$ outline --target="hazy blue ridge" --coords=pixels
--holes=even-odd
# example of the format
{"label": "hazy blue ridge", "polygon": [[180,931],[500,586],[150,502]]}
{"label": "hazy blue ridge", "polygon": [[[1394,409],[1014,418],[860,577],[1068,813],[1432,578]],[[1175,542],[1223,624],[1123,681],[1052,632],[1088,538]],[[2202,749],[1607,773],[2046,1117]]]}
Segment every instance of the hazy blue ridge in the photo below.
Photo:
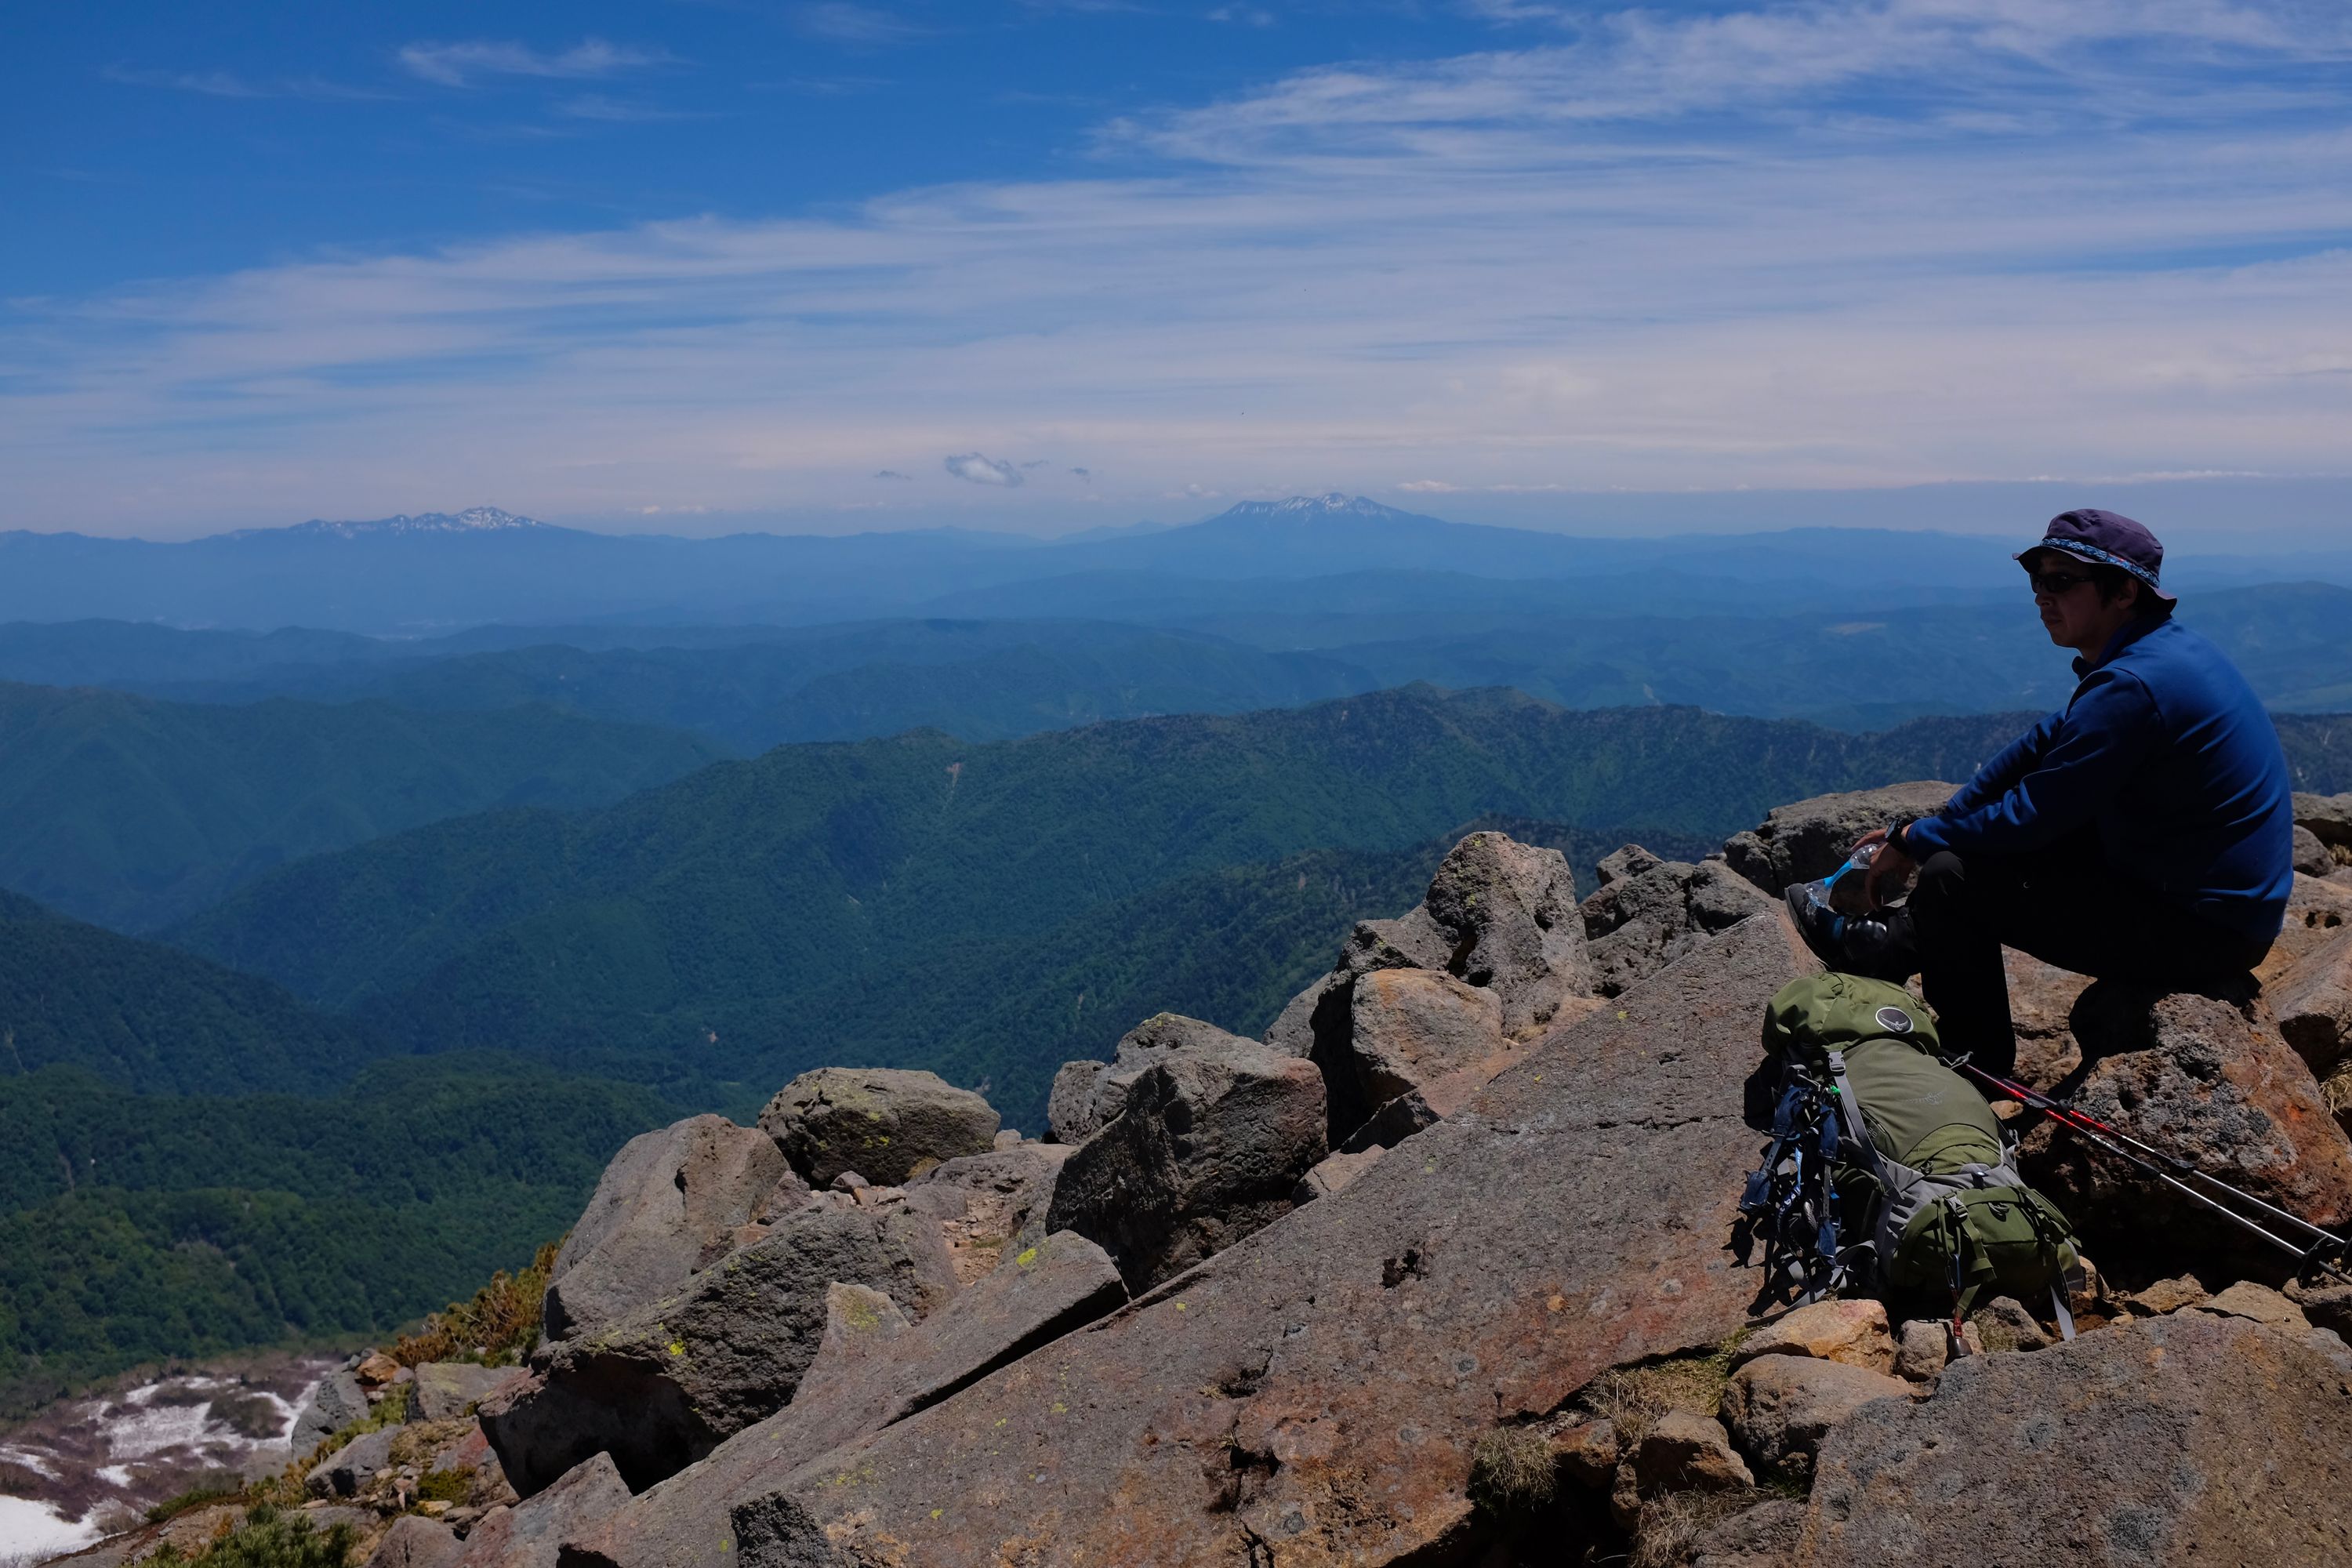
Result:
{"label": "hazy blue ridge", "polygon": [[[763,1094],[803,1066],[877,1058],[968,1064],[968,1078],[1036,1086],[1069,1044],[1100,1048],[1145,1012],[1193,996],[1089,977],[1051,995],[1079,1020],[1051,1049],[1015,1017],[1051,963],[1074,975],[1112,974],[1126,926],[1167,948],[1195,925],[1271,921],[1289,934],[1230,951],[1224,1019],[1260,1027],[1289,985],[1328,961],[1351,919],[1408,907],[1453,829],[1497,812],[1604,837],[1638,828],[1709,845],[1788,799],[1906,776],[1961,776],[2020,726],[2017,717],[1933,721],[1873,738],[1677,709],[1571,713],[1511,692],[1443,693],[1424,687],[1266,713],[1129,721],[977,746],[929,731],[877,742],[794,746],[714,767],[599,812],[502,814],[454,820],[286,868],[171,933],[194,952],[277,979],[312,1002],[357,1011],[420,1048],[491,1045],[668,1084],[739,1084]],[[1360,858],[1328,870],[1281,868],[1312,850]],[[1250,904],[1287,882],[1286,903]]]}
{"label": "hazy blue ridge", "polygon": [[171,704],[110,690],[0,684],[0,884],[64,911],[121,930],[148,931],[207,906],[273,867],[437,819],[503,805],[595,806],[682,775],[725,753],[716,743],[669,730],[609,722],[533,707],[499,712],[423,713],[376,701],[328,707],[278,700],[240,707]]}
{"label": "hazy blue ridge", "polygon": [[570,1226],[611,1154],[632,1134],[672,1119],[672,1109],[645,1089],[567,1077],[509,1058],[453,1057],[380,1064],[333,1097],[153,1098],[132,1094],[64,1065],[0,1080],[0,1415],[26,1408],[87,1379],[138,1363],[313,1337],[381,1332],[472,1290],[494,1268],[512,1266]]}
{"label": "hazy blue ridge", "polygon": [[344,1084],[367,1063],[401,1048],[371,1026],[305,1006],[272,982],[226,969],[173,948],[125,936],[52,913],[18,896],[0,891],[0,1078],[31,1075],[51,1067],[71,1067],[117,1088],[149,1094],[322,1091]]}

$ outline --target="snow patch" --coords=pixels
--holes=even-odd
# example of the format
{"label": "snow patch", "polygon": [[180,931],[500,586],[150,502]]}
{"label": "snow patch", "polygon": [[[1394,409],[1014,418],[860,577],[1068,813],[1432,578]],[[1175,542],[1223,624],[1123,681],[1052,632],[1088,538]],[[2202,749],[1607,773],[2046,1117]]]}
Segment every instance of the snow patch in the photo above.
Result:
{"label": "snow patch", "polygon": [[26,1557],[36,1562],[79,1549],[98,1540],[101,1532],[94,1518],[70,1521],[47,1504],[0,1494],[0,1555]]}

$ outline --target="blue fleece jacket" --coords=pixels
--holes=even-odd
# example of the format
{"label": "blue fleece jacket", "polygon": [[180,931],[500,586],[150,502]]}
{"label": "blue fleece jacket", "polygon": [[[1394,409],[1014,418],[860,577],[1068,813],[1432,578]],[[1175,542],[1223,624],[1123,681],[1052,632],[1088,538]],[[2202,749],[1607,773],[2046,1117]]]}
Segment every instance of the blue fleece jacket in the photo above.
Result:
{"label": "blue fleece jacket", "polygon": [[2169,620],[2125,626],[2095,660],[2075,660],[2078,686],[2068,702],[1991,760],[1933,816],[1912,825],[1904,844],[1919,859],[1939,849],[2003,855],[2032,854],[2087,824],[2095,825],[2110,868],[2147,885],[2153,892],[2261,945],[2278,936],[2293,880],[2291,781],[2277,733],[2259,699],[2228,658],[2197,633]]}

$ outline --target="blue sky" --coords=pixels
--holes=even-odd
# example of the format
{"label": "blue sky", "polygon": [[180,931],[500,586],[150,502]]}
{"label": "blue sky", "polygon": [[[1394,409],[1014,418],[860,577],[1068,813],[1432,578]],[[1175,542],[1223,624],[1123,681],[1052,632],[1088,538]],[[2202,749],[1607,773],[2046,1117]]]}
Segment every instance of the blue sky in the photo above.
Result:
{"label": "blue sky", "polygon": [[2336,0],[1853,0],[1633,8],[1509,0],[1253,5],[902,0],[889,4],[52,5],[15,21],[0,95],[0,525],[150,534],[497,502],[596,527],[856,529],[955,522],[1045,531],[1206,511],[1236,496],[1344,488],[1448,515],[1570,525],[1626,493],[1742,497],[2053,478],[2088,487],[2343,477],[2352,461],[2352,9]]}

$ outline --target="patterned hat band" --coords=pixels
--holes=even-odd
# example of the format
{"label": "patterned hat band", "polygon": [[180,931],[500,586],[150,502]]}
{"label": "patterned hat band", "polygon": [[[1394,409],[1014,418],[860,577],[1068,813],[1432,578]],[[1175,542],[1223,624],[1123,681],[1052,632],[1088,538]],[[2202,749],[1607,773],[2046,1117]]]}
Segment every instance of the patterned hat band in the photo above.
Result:
{"label": "patterned hat band", "polygon": [[2113,566],[2127,572],[2161,595],[2162,592],[2157,574],[2138,563],[2080,540],[2045,536],[2033,549],[2053,549]]}

